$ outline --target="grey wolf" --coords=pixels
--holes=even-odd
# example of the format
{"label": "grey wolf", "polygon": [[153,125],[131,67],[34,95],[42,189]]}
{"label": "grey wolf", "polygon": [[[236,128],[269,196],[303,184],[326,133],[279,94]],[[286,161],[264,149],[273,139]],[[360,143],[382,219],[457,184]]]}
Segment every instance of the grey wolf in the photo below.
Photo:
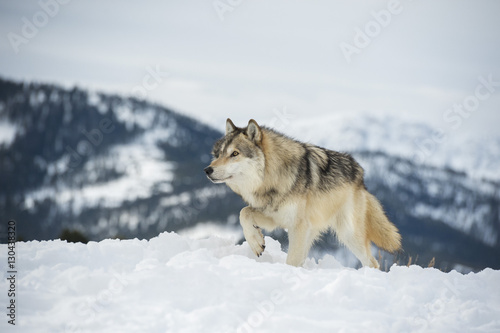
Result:
{"label": "grey wolf", "polygon": [[240,211],[240,221],[245,238],[255,255],[260,256],[266,248],[261,228],[271,231],[277,228],[288,229],[289,245],[286,263],[295,266],[302,266],[314,241],[323,233],[330,229],[335,232],[339,240],[349,248],[364,266],[377,268],[380,266],[371,253],[371,242],[390,253],[401,249],[401,237],[396,227],[388,219],[379,201],[367,191],[364,182],[364,171],[351,155],[330,150],[310,144],[297,141],[269,128],[259,126],[253,118],[245,128],[236,127],[231,120],[227,118],[225,135],[215,143],[212,151],[213,159],[210,165],[204,169],[207,176],[213,183],[225,183],[249,205]]}

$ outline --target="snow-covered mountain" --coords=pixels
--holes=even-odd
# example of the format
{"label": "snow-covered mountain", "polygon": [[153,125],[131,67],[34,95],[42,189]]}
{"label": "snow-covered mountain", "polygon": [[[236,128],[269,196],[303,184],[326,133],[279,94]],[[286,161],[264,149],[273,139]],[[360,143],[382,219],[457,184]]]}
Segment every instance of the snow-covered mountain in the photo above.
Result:
{"label": "snow-covered mountain", "polygon": [[[212,143],[223,134],[195,120],[161,106],[134,99],[87,91],[76,88],[70,90],[51,85],[0,81],[0,210],[5,218],[18,220],[18,235],[25,240],[58,238],[63,229],[78,230],[93,241],[111,237],[134,238],[151,238],[163,231],[204,234],[237,231],[241,242],[241,231],[238,226],[238,213],[244,203],[226,187],[209,183],[201,170],[209,163]],[[407,261],[409,255],[425,266],[434,256],[438,268],[447,270],[458,266],[476,270],[486,267],[500,268],[500,186],[493,165],[499,165],[499,143],[498,139],[460,146],[459,139],[454,138],[435,146],[425,159],[414,157],[431,151],[425,140],[436,131],[429,126],[388,118],[379,118],[357,115],[289,122],[278,128],[290,135],[331,149],[348,151],[354,154],[366,171],[367,188],[380,198],[389,216],[402,231],[404,251],[396,260]],[[338,244],[330,234],[312,252],[320,256],[337,248]],[[273,234],[286,247],[286,233],[278,232]]]}
{"label": "snow-covered mountain", "polygon": [[0,81],[0,125],[11,129],[0,149],[0,205],[4,214],[19,221],[19,236],[25,239],[52,239],[59,236],[63,228],[81,230],[89,239],[101,239],[107,237],[152,237],[165,230],[179,230],[203,221],[226,221],[228,216],[226,207],[237,207],[242,205],[239,199],[224,187],[213,187],[205,178],[203,168],[209,163],[211,147],[220,133],[198,122],[160,106],[137,100],[74,89],[68,90],[49,85],[16,83]]}
{"label": "snow-covered mountain", "polygon": [[468,177],[476,179],[485,179],[498,182],[500,178],[500,136],[489,136],[473,135],[469,132],[460,131],[459,128],[454,130],[448,125],[444,124],[440,127],[420,122],[412,121],[392,116],[372,116],[365,112],[353,112],[349,114],[334,114],[327,117],[287,120],[280,124],[283,131],[300,139],[337,150],[383,152],[389,155],[405,158],[417,164],[422,164],[466,173]]}

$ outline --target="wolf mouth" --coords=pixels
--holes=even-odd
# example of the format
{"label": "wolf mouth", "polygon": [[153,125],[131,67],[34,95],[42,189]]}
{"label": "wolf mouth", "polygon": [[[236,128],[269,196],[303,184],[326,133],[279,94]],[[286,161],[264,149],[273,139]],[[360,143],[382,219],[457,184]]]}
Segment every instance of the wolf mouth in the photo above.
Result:
{"label": "wolf mouth", "polygon": [[225,181],[230,179],[233,177],[231,176],[221,179],[216,179],[212,178],[209,176],[207,177],[214,183],[218,183],[225,182]]}

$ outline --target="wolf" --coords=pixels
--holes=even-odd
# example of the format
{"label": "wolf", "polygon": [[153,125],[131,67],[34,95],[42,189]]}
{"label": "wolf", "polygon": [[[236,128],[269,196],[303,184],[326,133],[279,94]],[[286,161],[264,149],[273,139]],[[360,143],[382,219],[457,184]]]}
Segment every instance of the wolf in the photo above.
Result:
{"label": "wolf", "polygon": [[246,241],[257,257],[266,249],[262,229],[271,231],[278,227],[288,230],[289,246],[286,263],[295,266],[302,266],[313,243],[326,231],[333,230],[340,242],[346,245],[361,262],[363,266],[380,268],[371,251],[371,242],[390,253],[401,249],[401,237],[395,225],[389,221],[380,203],[366,188],[364,182],[364,170],[351,155],[326,149],[307,143],[300,142],[265,126],[261,126],[252,118],[245,128],[236,127],[230,118],[226,120],[225,136],[215,142],[212,152],[213,158],[211,164],[203,170],[213,183],[225,183],[249,205],[240,211],[240,221]]}

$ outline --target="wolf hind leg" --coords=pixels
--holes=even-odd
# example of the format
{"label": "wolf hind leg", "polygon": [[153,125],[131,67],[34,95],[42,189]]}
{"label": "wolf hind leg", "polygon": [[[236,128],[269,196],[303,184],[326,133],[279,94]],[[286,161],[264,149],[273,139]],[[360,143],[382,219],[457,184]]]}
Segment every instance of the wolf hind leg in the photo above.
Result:
{"label": "wolf hind leg", "polygon": [[301,221],[292,229],[288,229],[289,246],[288,253],[286,261],[287,264],[299,267],[303,265],[306,258],[312,245],[317,237],[319,236],[320,232],[310,227],[307,222]]}
{"label": "wolf hind leg", "polygon": [[363,266],[367,266],[373,268],[379,269],[380,268],[379,264],[375,258],[373,256],[371,252],[371,244],[369,240],[367,240],[363,243],[359,244],[352,244],[347,247],[351,249],[351,250],[361,262]]}
{"label": "wolf hind leg", "polygon": [[366,266],[374,268],[379,268],[379,264],[373,256],[371,252],[370,241],[367,237],[363,225],[355,225],[353,217],[343,216],[340,220],[335,229],[338,239],[342,243],[360,260],[363,266]]}
{"label": "wolf hind leg", "polygon": [[262,233],[261,228],[263,228],[270,231],[274,230],[276,226],[273,219],[249,207],[246,207],[241,210],[240,215],[240,223],[243,229],[245,239],[256,256],[259,257],[263,252],[265,248],[265,244],[264,237]]}

